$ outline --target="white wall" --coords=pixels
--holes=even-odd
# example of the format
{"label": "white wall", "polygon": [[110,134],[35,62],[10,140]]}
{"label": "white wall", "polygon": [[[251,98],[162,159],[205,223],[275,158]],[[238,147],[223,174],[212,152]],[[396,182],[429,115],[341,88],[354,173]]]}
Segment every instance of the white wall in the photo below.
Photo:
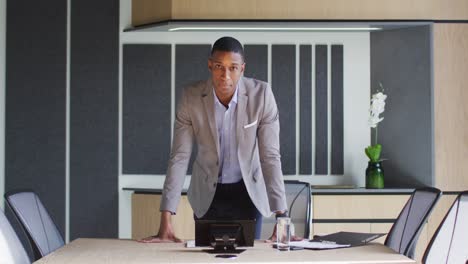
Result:
{"label": "white wall", "polygon": [[0,0],[0,207],[4,210],[4,197],[3,197],[5,190],[5,131],[5,65],[6,43],[6,0]]}

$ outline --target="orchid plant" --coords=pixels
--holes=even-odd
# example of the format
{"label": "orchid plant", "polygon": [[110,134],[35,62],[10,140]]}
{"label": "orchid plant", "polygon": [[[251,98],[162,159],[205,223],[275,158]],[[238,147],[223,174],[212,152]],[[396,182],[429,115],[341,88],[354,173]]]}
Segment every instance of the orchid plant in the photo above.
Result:
{"label": "orchid plant", "polygon": [[374,136],[375,141],[373,145],[369,146],[364,150],[371,162],[378,162],[382,160],[380,158],[382,147],[381,145],[377,143],[378,129],[378,125],[384,118],[379,116],[384,112],[385,108],[385,101],[387,97],[384,93],[383,85],[380,82],[379,85],[380,89],[376,93],[372,95],[371,100],[369,112],[370,113],[368,123],[371,129],[375,129],[375,138]]}

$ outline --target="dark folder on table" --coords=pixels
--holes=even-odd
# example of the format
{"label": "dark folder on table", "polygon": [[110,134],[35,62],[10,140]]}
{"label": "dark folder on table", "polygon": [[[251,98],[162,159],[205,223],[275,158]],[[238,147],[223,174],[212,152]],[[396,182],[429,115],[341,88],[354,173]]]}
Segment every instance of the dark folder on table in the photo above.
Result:
{"label": "dark folder on table", "polygon": [[339,232],[321,236],[315,235],[311,241],[312,242],[324,242],[346,245],[354,246],[358,246],[366,244],[376,239],[387,234],[384,233],[370,233],[348,232]]}

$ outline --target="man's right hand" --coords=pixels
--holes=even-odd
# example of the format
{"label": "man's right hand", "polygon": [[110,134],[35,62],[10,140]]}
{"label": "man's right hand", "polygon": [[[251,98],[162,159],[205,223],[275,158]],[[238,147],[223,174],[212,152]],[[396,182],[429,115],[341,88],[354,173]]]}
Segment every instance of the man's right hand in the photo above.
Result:
{"label": "man's right hand", "polygon": [[147,243],[154,243],[171,242],[175,242],[179,243],[183,241],[175,236],[172,226],[171,221],[171,213],[168,211],[165,211],[161,212],[161,219],[160,228],[158,234],[154,236],[151,236],[138,240],[138,242]]}

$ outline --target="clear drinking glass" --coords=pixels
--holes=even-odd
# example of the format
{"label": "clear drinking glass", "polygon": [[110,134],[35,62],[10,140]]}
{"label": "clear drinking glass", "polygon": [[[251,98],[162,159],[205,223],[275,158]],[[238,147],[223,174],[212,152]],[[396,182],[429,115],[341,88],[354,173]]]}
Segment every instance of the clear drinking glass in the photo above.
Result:
{"label": "clear drinking glass", "polygon": [[291,231],[291,219],[288,217],[278,217],[277,220],[276,228],[277,236],[277,240],[276,245],[278,250],[285,251],[289,251],[290,247]]}

